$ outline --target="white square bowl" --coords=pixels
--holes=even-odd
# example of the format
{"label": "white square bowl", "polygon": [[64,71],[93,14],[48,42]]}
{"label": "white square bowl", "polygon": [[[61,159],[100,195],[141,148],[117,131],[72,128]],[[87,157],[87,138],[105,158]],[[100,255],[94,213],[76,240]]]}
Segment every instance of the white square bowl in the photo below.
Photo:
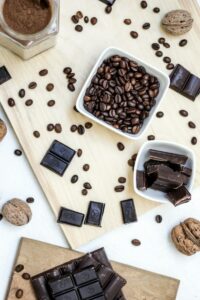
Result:
{"label": "white square bowl", "polygon": [[150,188],[144,191],[140,191],[137,187],[136,180],[137,170],[144,170],[144,164],[149,158],[149,150],[151,149],[168,152],[184,155],[185,155],[189,158],[188,159],[185,166],[192,169],[192,173],[187,185],[186,186],[186,187],[190,193],[191,192],[194,181],[195,174],[196,162],[195,156],[192,150],[179,144],[166,141],[162,141],[156,140],[158,141],[151,141],[144,143],[142,147],[140,149],[137,156],[134,168],[133,179],[133,184],[135,192],[142,197],[152,201],[165,203],[169,202],[166,193],[159,191],[151,189]]}
{"label": "white square bowl", "polygon": [[[76,103],[76,107],[78,111],[87,117],[109,129],[118,134],[133,140],[139,139],[142,135],[146,131],[152,120],[161,103],[162,102],[167,91],[170,83],[169,77],[165,74],[159,70],[152,66],[146,63],[142,60],[122,50],[113,47],[109,47],[102,52],[95,65],[89,75],[79,95]],[[137,134],[133,134],[122,132],[121,130],[117,129],[103,121],[99,119],[85,109],[83,104],[84,100],[83,99],[85,95],[86,90],[89,86],[94,75],[96,74],[97,70],[103,62],[106,59],[114,55],[118,55],[123,56],[135,61],[140,65],[144,67],[148,73],[158,78],[160,84],[160,88],[158,96],[156,98],[156,104],[152,108],[149,114],[149,117],[145,119],[143,125],[140,130]]]}

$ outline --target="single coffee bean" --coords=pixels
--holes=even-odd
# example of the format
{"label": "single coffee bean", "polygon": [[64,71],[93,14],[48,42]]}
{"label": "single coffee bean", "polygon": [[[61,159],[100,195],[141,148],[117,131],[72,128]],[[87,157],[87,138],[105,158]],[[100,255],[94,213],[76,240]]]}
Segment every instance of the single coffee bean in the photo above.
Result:
{"label": "single coffee bean", "polygon": [[164,42],[163,45],[165,48],[170,48],[170,44],[166,42]]}
{"label": "single coffee bean", "polygon": [[69,83],[67,87],[68,87],[69,91],[74,92],[75,91],[75,87],[74,84],[70,83]]}
{"label": "single coffee bean", "polygon": [[83,170],[86,171],[88,171],[90,169],[90,165],[88,164],[84,164],[83,166]]}
{"label": "single coffee bean", "polygon": [[81,191],[83,196],[86,196],[88,194],[88,190],[86,189],[82,189],[82,191]]}
{"label": "single coffee bean", "polygon": [[33,133],[34,137],[39,138],[40,136],[40,135],[39,131],[34,131]]}
{"label": "single coffee bean", "polygon": [[140,240],[136,239],[134,239],[131,241],[132,245],[136,246],[140,246],[141,244]]}
{"label": "single coffee bean", "polygon": [[18,289],[15,294],[16,298],[20,299],[21,298],[23,297],[23,290],[22,289]]}
{"label": "single coffee bean", "polygon": [[73,184],[77,182],[78,180],[78,175],[73,175],[71,178],[71,183],[73,183]]}
{"label": "single coffee bean", "polygon": [[157,51],[158,50],[160,49],[160,45],[157,43],[153,43],[152,45],[152,49]]}
{"label": "single coffee bean", "polygon": [[162,221],[162,216],[160,215],[156,215],[155,220],[157,223],[161,223]]}
{"label": "single coffee bean", "polygon": [[83,184],[83,187],[88,190],[88,189],[92,189],[92,187],[90,183],[88,182],[87,182]]}
{"label": "single coffee bean", "polygon": [[18,273],[20,273],[24,268],[25,267],[21,264],[19,264],[15,267],[15,271]]}
{"label": "single coffee bean", "polygon": [[124,144],[120,142],[118,142],[117,145],[119,151],[123,151],[125,148]]}
{"label": "single coffee bean", "polygon": [[180,48],[181,47],[185,47],[183,46],[187,45],[188,41],[186,39],[182,39],[179,43]]}
{"label": "single coffee bean", "polygon": [[155,140],[155,136],[154,135],[150,135],[146,138],[151,141],[151,140]]}
{"label": "single coffee bean", "polygon": [[35,82],[31,82],[30,84],[29,82],[28,88],[31,89],[35,89],[37,87],[37,83]]}
{"label": "single coffee bean", "polygon": [[168,64],[171,63],[171,58],[166,56],[163,58],[163,61]]}
{"label": "single coffee bean", "polygon": [[30,204],[33,203],[34,203],[35,199],[32,197],[28,197],[26,200],[26,202]]}
{"label": "single coffee bean", "polygon": [[135,31],[131,31],[130,33],[131,37],[135,39],[138,38],[138,33]]}
{"label": "single coffee bean", "polygon": [[85,124],[85,128],[88,129],[89,129],[94,125],[90,122],[86,122]]}
{"label": "single coffee bean", "polygon": [[14,107],[15,106],[15,102],[13,98],[9,98],[8,100],[8,104],[10,107]]}
{"label": "single coffee bean", "polygon": [[76,74],[71,72],[70,74],[67,74],[66,78],[69,79],[73,78],[75,75]]}
{"label": "single coffee bean", "polygon": [[165,42],[165,38],[161,37],[158,39],[158,43],[160,44],[164,44]]}
{"label": "single coffee bean", "polygon": [[51,107],[55,105],[55,100],[49,100],[47,103],[48,106]]}
{"label": "single coffee bean", "polygon": [[48,92],[52,91],[54,88],[54,84],[50,83],[48,85],[47,83],[46,89]]}
{"label": "single coffee bean", "polygon": [[76,15],[72,15],[71,19],[74,24],[78,24],[79,23],[79,19]]}
{"label": "single coffee bean", "polygon": [[114,192],[120,192],[124,191],[125,187],[122,185],[117,185],[119,186],[115,186],[114,190],[116,191]]}
{"label": "single coffee bean", "polygon": [[24,98],[25,96],[25,90],[24,89],[20,89],[18,94],[20,98]]}
{"label": "single coffee bean", "polygon": [[79,134],[82,135],[85,133],[85,129],[83,125],[78,125],[78,128],[77,129]]}
{"label": "single coffee bean", "polygon": [[146,7],[147,9],[148,3],[147,5],[147,1],[141,1],[140,4],[141,8],[145,9]]}
{"label": "single coffee bean", "polygon": [[105,9],[105,11],[108,15],[109,14],[112,12],[112,6],[108,5],[107,5]]}
{"label": "single coffee bean", "polygon": [[181,116],[186,117],[188,116],[188,112],[185,110],[180,110],[179,113]]}
{"label": "single coffee bean", "polygon": [[31,106],[33,104],[33,100],[31,99],[29,99],[25,101],[25,105],[27,106]]}
{"label": "single coffee bean", "polygon": [[43,70],[39,71],[39,75],[42,76],[46,76],[48,74],[48,70],[46,69],[41,69]]}
{"label": "single coffee bean", "polygon": [[129,25],[132,23],[131,19],[130,18],[126,18],[125,20],[124,18],[124,24]]}
{"label": "single coffee bean", "polygon": [[197,143],[197,138],[196,137],[192,137],[191,142],[192,145],[196,145]]}
{"label": "single coffee bean", "polygon": [[146,22],[148,23],[144,23],[142,27],[142,28],[146,30],[150,28],[151,24],[150,26],[150,23]]}
{"label": "single coffee bean", "polygon": [[89,22],[89,20],[88,16],[85,16],[84,18],[84,22],[87,23]]}
{"label": "single coffee bean", "polygon": [[77,156],[80,157],[81,157],[83,152],[82,149],[78,149],[77,152]]}
{"label": "single coffee bean", "polygon": [[135,163],[135,159],[134,161],[132,158],[128,160],[128,164],[130,167],[134,167]]}
{"label": "single coffee bean", "polygon": [[75,124],[70,127],[71,132],[76,132],[78,127],[77,128],[77,124],[76,126]]}
{"label": "single coffee bean", "polygon": [[160,111],[156,113],[156,117],[158,118],[162,118],[164,115],[165,114],[161,111]]}
{"label": "single coffee bean", "polygon": [[77,11],[76,14],[76,16],[79,18],[77,19],[82,19],[83,17],[83,13],[81,11]]}
{"label": "single coffee bean", "polygon": [[21,156],[22,155],[22,151],[20,149],[16,149],[14,152],[15,155],[17,156]]}
{"label": "single coffee bean", "polygon": [[82,32],[83,30],[83,26],[81,25],[77,25],[76,24],[75,29],[77,32]]}
{"label": "single coffee bean", "polygon": [[193,129],[197,127],[196,126],[194,122],[190,121],[189,120],[188,125],[189,127]]}
{"label": "single coffee bean", "polygon": [[158,57],[162,57],[163,56],[163,52],[159,50],[155,52],[156,56]]}
{"label": "single coffee bean", "polygon": [[50,122],[47,126],[47,131],[51,131],[50,132],[54,130],[55,128],[55,126],[51,123]]}
{"label": "single coffee bean", "polygon": [[154,8],[153,9],[154,14],[155,13],[159,13],[160,12],[160,8],[156,7]]}
{"label": "single coffee bean", "polygon": [[54,128],[56,133],[61,133],[62,131],[62,127],[60,123],[55,124],[55,127]]}
{"label": "single coffee bean", "polygon": [[175,69],[173,68],[175,67],[174,64],[170,63],[168,64],[167,64],[166,68],[169,70]]}
{"label": "single coffee bean", "polygon": [[122,184],[126,183],[126,178],[124,177],[119,177],[118,180],[118,182]]}
{"label": "single coffee bean", "polygon": [[69,67],[66,67],[63,69],[63,73],[67,75],[71,73],[72,71],[73,70]]}
{"label": "single coffee bean", "polygon": [[70,78],[68,81],[69,84],[73,84],[77,82],[78,81],[74,78]]}
{"label": "single coffee bean", "polygon": [[30,276],[31,277],[29,273],[23,273],[22,276],[23,279],[26,280],[30,280]]}
{"label": "single coffee bean", "polygon": [[99,20],[95,17],[92,17],[90,21],[92,25],[96,25],[98,21]]}

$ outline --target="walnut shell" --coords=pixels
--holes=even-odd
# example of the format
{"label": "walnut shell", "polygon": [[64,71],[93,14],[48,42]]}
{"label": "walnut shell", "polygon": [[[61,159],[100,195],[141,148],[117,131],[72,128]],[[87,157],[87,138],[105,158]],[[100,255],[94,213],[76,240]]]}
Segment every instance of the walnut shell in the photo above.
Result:
{"label": "walnut shell", "polygon": [[7,132],[7,128],[3,120],[0,119],[0,141],[2,141],[5,136]]}
{"label": "walnut shell", "polygon": [[21,200],[16,198],[15,198],[11,200],[10,200],[3,205],[2,212],[3,215],[7,221],[14,225],[19,226],[21,226],[27,224],[30,220],[32,216],[32,213],[30,208],[28,204]]}
{"label": "walnut shell", "polygon": [[167,13],[162,20],[162,25],[164,29],[172,34],[177,35],[181,35],[186,33],[191,30],[193,24],[193,20],[190,13],[188,11],[182,10],[174,10]]}

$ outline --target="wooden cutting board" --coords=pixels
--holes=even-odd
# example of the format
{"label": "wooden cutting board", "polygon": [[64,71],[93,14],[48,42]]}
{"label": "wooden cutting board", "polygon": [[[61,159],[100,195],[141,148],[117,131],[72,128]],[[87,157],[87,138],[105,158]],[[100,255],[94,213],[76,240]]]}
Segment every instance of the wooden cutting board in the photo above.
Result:
{"label": "wooden cutting board", "polygon": [[[82,255],[82,254],[68,249],[37,241],[25,238],[22,238],[20,243],[15,265],[22,264],[24,265],[24,270],[20,273],[13,272],[9,290],[8,293],[7,300],[16,300],[15,294],[17,289],[21,288],[24,292],[23,300],[36,300],[30,282],[22,278],[21,276],[23,272],[27,272],[32,276],[68,261]],[[114,262],[112,264],[115,271],[127,280],[127,283],[123,290],[127,300],[174,300],[176,297],[179,285],[179,280],[133,267]]]}
{"label": "wooden cutting board", "polygon": [[[156,57],[154,52],[151,48],[151,44],[157,40],[160,36],[164,36],[171,45],[170,49],[163,48],[164,55],[170,56],[175,64],[179,62],[200,77],[199,59],[200,55],[199,39],[200,35],[200,12],[196,0],[179,0],[167,1],[151,0],[147,9],[141,10],[139,0],[117,0],[110,15],[104,14],[105,5],[97,0],[61,0],[61,22],[59,38],[56,47],[30,60],[25,62],[4,48],[0,48],[0,65],[5,65],[12,75],[12,79],[0,87],[0,100],[21,144],[33,170],[54,212],[56,220],[60,206],[86,213],[89,200],[104,202],[106,206],[102,228],[98,228],[86,225],[81,228],[74,228],[63,224],[62,228],[72,248],[80,246],[122,224],[122,219],[119,201],[134,197],[138,215],[146,212],[159,204],[139,198],[133,191],[132,180],[132,171],[127,162],[131,155],[138,151],[139,147],[145,141],[148,134],[155,134],[156,138],[174,141],[193,148],[196,154],[197,164],[196,185],[200,185],[200,166],[199,145],[191,146],[190,140],[193,135],[200,137],[200,98],[193,102],[169,90],[161,108],[165,115],[162,119],[155,118],[149,130],[141,140],[133,141],[123,138],[96,124],[82,136],[70,132],[70,125],[75,124],[84,124],[88,119],[73,111],[73,108],[80,90],[90,71],[102,50],[109,46],[117,46],[148,62],[166,72],[165,66],[161,58]],[[40,166],[40,162],[54,138],[75,149],[82,148],[84,153],[81,158],[75,157],[63,178]],[[185,36],[189,42],[185,48],[178,47],[179,37],[170,36],[163,32],[159,25],[162,17],[168,10],[180,8],[190,10],[195,21],[192,31]],[[91,17],[96,16],[98,20],[98,25],[85,24],[82,33],[76,32],[70,18],[78,10],[83,11],[84,15]],[[66,87],[67,83],[62,71],[65,66],[71,66],[78,80],[75,93],[69,92]],[[120,175],[127,177],[126,190],[122,193],[115,193],[114,188]],[[47,132],[46,127],[50,122],[62,124],[63,130],[61,134]],[[82,184],[88,180],[93,187],[86,198],[81,195]],[[41,78],[37,72],[46,67],[49,71],[49,75]],[[16,100],[16,106],[12,108],[8,107],[7,100],[10,96]],[[79,180],[77,184],[71,185],[70,179],[73,174],[79,174]],[[17,96],[20,88],[26,88],[26,96],[23,100]],[[178,113],[180,109],[186,109],[189,113],[189,118],[183,118]],[[131,30],[139,31],[139,37],[135,40],[128,35]],[[51,92],[47,92],[45,88],[48,82],[54,83],[55,89]],[[123,142],[126,148],[123,152],[119,152],[116,145],[119,141]],[[26,87],[32,81],[36,81],[38,85],[35,90],[30,90]],[[46,104],[49,99],[56,99],[56,105],[50,109]],[[197,125],[197,129],[189,129],[187,123],[192,119]],[[150,22],[152,27],[148,30],[141,29],[143,22]],[[81,169],[84,163],[89,163],[91,167],[89,172],[85,172]],[[123,18],[131,18],[133,22],[130,27],[123,23]],[[31,107],[26,107],[24,103],[29,98],[33,99],[34,103]],[[38,139],[34,138],[32,132],[38,129],[42,136]],[[159,6],[161,11],[158,15],[151,11],[154,6]]]}

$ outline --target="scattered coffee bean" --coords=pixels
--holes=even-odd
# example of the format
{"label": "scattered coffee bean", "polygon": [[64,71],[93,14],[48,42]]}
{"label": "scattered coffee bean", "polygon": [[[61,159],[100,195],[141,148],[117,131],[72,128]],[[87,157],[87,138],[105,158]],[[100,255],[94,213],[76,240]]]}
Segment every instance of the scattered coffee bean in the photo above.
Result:
{"label": "scattered coffee bean", "polygon": [[146,138],[151,141],[151,140],[155,140],[155,136],[154,135],[150,135]]}
{"label": "scattered coffee bean", "polygon": [[119,177],[118,180],[118,182],[122,184],[126,183],[126,178],[124,177]]}
{"label": "scattered coffee bean", "polygon": [[96,25],[98,21],[96,17],[92,17],[90,21],[92,25]]}
{"label": "scattered coffee bean", "polygon": [[16,149],[14,152],[15,155],[17,156],[21,156],[22,155],[22,151],[20,149]]}
{"label": "scattered coffee bean", "polygon": [[161,111],[160,111],[156,113],[156,117],[158,118],[162,118],[164,115],[165,114]]}
{"label": "scattered coffee bean", "polygon": [[27,106],[31,106],[33,104],[33,100],[31,99],[29,99],[25,101],[25,105]]}
{"label": "scattered coffee bean", "polygon": [[85,196],[88,194],[88,193],[87,189],[82,189],[82,195]]}
{"label": "scattered coffee bean", "polygon": [[15,106],[15,102],[13,98],[9,98],[8,100],[8,104],[10,107],[14,107]]}
{"label": "scattered coffee bean", "polygon": [[124,24],[129,25],[132,23],[131,19],[127,18],[125,19],[124,20]]}
{"label": "scattered coffee bean", "polygon": [[19,264],[15,267],[15,271],[18,273],[21,272],[24,268],[25,267],[21,264]]}
{"label": "scattered coffee bean", "polygon": [[35,82],[31,82],[28,86],[29,89],[35,89],[37,87],[37,83]]}
{"label": "scattered coffee bean", "polygon": [[88,190],[88,189],[92,189],[92,187],[90,183],[88,182],[87,182],[83,184],[83,187]]}
{"label": "scattered coffee bean", "polygon": [[71,19],[74,24],[78,24],[79,20],[79,19],[76,15],[72,15]]}
{"label": "scattered coffee bean", "polygon": [[71,72],[69,75],[68,73],[66,77],[68,78],[66,79],[70,79],[74,77],[75,75],[76,74]]}
{"label": "scattered coffee bean", "polygon": [[116,191],[114,192],[120,192],[124,191],[125,187],[122,185],[117,185],[119,186],[115,186],[114,190]]}
{"label": "scattered coffee bean", "polygon": [[85,129],[83,125],[78,125],[78,128],[77,129],[79,134],[82,135],[85,133]]}
{"label": "scattered coffee bean", "polygon": [[85,16],[84,18],[84,22],[87,23],[89,22],[89,20],[88,16]]}
{"label": "scattered coffee bean", "polygon": [[77,25],[76,24],[75,29],[77,32],[82,32],[83,30],[83,26],[81,25]]}
{"label": "scattered coffee bean", "polygon": [[22,276],[23,279],[26,280],[30,280],[30,276],[31,277],[29,273],[23,273]]}
{"label": "scattered coffee bean", "polygon": [[18,94],[20,98],[24,98],[25,96],[25,90],[24,89],[20,89]]}
{"label": "scattered coffee bean", "polygon": [[39,138],[40,136],[40,135],[39,131],[34,131],[33,133],[34,137]]}
{"label": "scattered coffee bean", "polygon": [[70,91],[73,92],[75,91],[75,88],[74,84],[70,83],[69,82],[68,86],[67,86]]}
{"label": "scattered coffee bean", "polygon": [[135,39],[138,38],[138,33],[135,31],[131,31],[130,33],[131,37]]}
{"label": "scattered coffee bean", "polygon": [[70,127],[71,132],[76,132],[78,127],[77,128],[77,124],[76,126],[75,124]]}
{"label": "scattered coffee bean", "polygon": [[85,124],[85,128],[88,129],[89,129],[94,125],[90,122],[86,122]]}
{"label": "scattered coffee bean", "polygon": [[69,84],[73,84],[77,82],[78,81],[74,78],[70,78],[68,81]]}
{"label": "scattered coffee bean", "polygon": [[124,144],[120,142],[118,142],[117,145],[119,151],[123,151],[125,148]]}
{"label": "scattered coffee bean", "polygon": [[48,70],[46,69],[41,69],[43,70],[39,71],[39,75],[42,76],[46,76],[48,74]]}
{"label": "scattered coffee bean", "polygon": [[56,100],[49,100],[47,103],[48,106],[50,107],[54,106],[56,102],[54,101]]}
{"label": "scattered coffee bean", "polygon": [[159,44],[161,44],[165,43],[165,38],[161,37],[158,39]]}
{"label": "scattered coffee bean", "polygon": [[109,14],[112,12],[112,6],[108,5],[107,5],[105,9],[105,11],[108,15]]}
{"label": "scattered coffee bean", "polygon": [[81,11],[77,11],[76,14],[76,16],[79,18],[77,19],[82,19],[83,17],[83,13]]}
{"label": "scattered coffee bean", "polygon": [[166,42],[164,42],[163,45],[165,48],[170,48],[170,44]]}
{"label": "scattered coffee bean", "polygon": [[78,149],[77,152],[77,156],[80,157],[81,157],[83,152],[82,149]]}
{"label": "scattered coffee bean", "polygon": [[46,89],[48,92],[52,91],[54,88],[54,84],[50,83],[48,85],[47,83]]}
{"label": "scattered coffee bean", "polygon": [[169,63],[170,64],[167,64],[166,68],[169,70],[175,69],[173,68],[175,67],[173,63]]}
{"label": "scattered coffee bean", "polygon": [[162,221],[162,216],[160,215],[156,215],[155,220],[157,223],[161,223]]}
{"label": "scattered coffee bean", "polygon": [[0,222],[3,218],[3,214],[0,213]]}
{"label": "scattered coffee bean", "polygon": [[179,43],[180,48],[181,47],[185,47],[183,46],[187,45],[188,41],[186,39],[182,39]]}
{"label": "scattered coffee bean", "polygon": [[148,5],[146,1],[141,1],[140,5],[142,9],[143,7],[143,9],[147,8]]}
{"label": "scattered coffee bean", "polygon": [[18,289],[15,294],[16,298],[20,299],[21,298],[23,297],[23,290],[22,289]]}
{"label": "scattered coffee bean", "polygon": [[78,175],[73,175],[71,178],[71,183],[73,183],[73,184],[77,182],[78,180]]}
{"label": "scattered coffee bean", "polygon": [[168,64],[171,63],[171,58],[166,56],[163,58],[163,61]]}
{"label": "scattered coffee bean", "polygon": [[147,22],[143,24],[142,28],[146,30],[150,28],[151,24],[150,26],[150,23]]}
{"label": "scattered coffee bean", "polygon": [[90,169],[90,165],[88,164],[84,164],[83,166],[83,170],[86,171],[88,171]]}
{"label": "scattered coffee bean", "polygon": [[132,155],[131,158],[132,160],[136,161],[137,155],[137,153],[136,153]]}
{"label": "scattered coffee bean", "polygon": [[50,132],[54,130],[55,128],[55,126],[51,123],[47,125],[47,131],[51,131]]}
{"label": "scattered coffee bean", "polygon": [[160,49],[160,45],[157,43],[153,43],[152,45],[152,49],[157,51],[158,50]]}
{"label": "scattered coffee bean", "polygon": [[155,52],[156,56],[158,57],[162,57],[163,56],[163,52],[159,50]]}
{"label": "scattered coffee bean", "polygon": [[160,12],[160,8],[156,7],[154,8],[153,9],[154,14],[155,13],[159,13]]}
{"label": "scattered coffee bean", "polygon": [[131,241],[132,245],[136,246],[140,246],[141,244],[140,240],[136,239],[134,239]]}
{"label": "scattered coffee bean", "polygon": [[61,133],[62,131],[62,127],[60,123],[55,124],[55,127],[54,128],[56,133]]}
{"label": "scattered coffee bean", "polygon": [[130,167],[134,167],[135,163],[135,159],[134,161],[132,158],[128,160],[128,164]]}
{"label": "scattered coffee bean", "polygon": [[196,126],[194,122],[190,121],[189,120],[188,125],[189,127],[193,129],[197,127]]}
{"label": "scattered coffee bean", "polygon": [[65,67],[63,71],[63,73],[67,75],[71,73],[72,71],[73,70],[69,67]]}
{"label": "scattered coffee bean", "polygon": [[30,204],[33,203],[34,203],[35,199],[32,197],[28,197],[26,200],[26,202]]}
{"label": "scattered coffee bean", "polygon": [[188,112],[185,110],[180,110],[179,113],[181,116],[186,117],[188,116]]}
{"label": "scattered coffee bean", "polygon": [[192,145],[196,145],[197,143],[197,138],[196,137],[192,137],[191,142]]}

